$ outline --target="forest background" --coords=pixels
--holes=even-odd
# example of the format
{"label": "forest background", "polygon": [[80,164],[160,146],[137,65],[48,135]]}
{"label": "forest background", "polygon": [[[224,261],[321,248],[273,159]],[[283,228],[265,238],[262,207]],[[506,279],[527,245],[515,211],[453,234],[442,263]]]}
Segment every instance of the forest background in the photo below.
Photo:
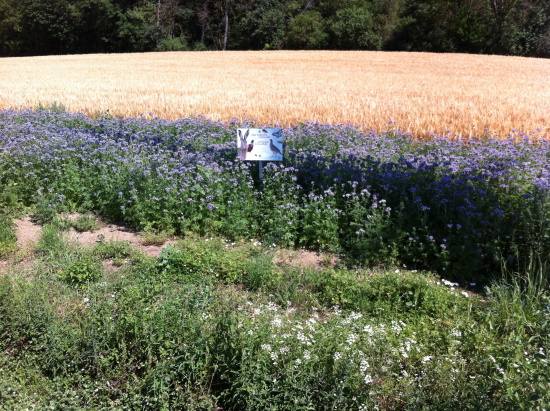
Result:
{"label": "forest background", "polygon": [[539,57],[550,57],[550,2],[545,0],[298,0],[36,0],[0,0],[0,57],[37,55],[201,50],[315,49],[413,51],[500,54]]}

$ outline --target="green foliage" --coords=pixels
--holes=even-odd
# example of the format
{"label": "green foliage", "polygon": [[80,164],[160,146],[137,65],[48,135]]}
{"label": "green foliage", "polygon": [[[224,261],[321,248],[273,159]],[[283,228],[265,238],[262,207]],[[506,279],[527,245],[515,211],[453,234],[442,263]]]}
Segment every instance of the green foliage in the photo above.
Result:
{"label": "green foliage", "polygon": [[83,256],[70,264],[70,265],[59,273],[59,278],[63,281],[69,284],[80,286],[88,283],[97,281],[102,275],[102,271],[103,271],[101,263],[89,256]]}
{"label": "green foliage", "polygon": [[331,190],[326,190],[323,194],[317,195],[312,191],[304,202],[300,217],[301,233],[300,244],[306,247],[337,251],[340,245],[339,237],[341,212],[337,207],[335,195]]}
{"label": "green foliage", "polygon": [[51,223],[44,225],[41,231],[39,240],[35,246],[35,250],[40,254],[52,259],[57,259],[70,251],[70,246],[62,231],[58,220],[56,219]]}
{"label": "green foliage", "polygon": [[325,24],[320,13],[316,11],[308,11],[295,17],[289,24],[286,42],[289,48],[302,49],[319,49],[324,47],[327,43],[328,39],[328,35],[325,30]]}
{"label": "green foliage", "polygon": [[100,241],[93,249],[91,252],[93,255],[103,259],[118,259],[125,258],[129,257],[135,253],[135,251],[130,243],[125,241]]}
{"label": "green foliage", "polygon": [[152,228],[151,224],[147,224],[141,234],[142,238],[141,242],[145,245],[156,245],[160,246],[164,244],[174,234],[173,230],[168,231],[164,230],[156,230]]}
{"label": "green foliage", "polygon": [[207,250],[202,250],[197,247],[189,246],[182,249],[173,247],[170,245],[163,249],[158,261],[156,268],[159,277],[168,280],[174,280],[176,279],[185,283],[202,282],[210,280],[214,273],[213,269],[212,256]]}
{"label": "green foliage", "polygon": [[194,282],[207,283],[216,279],[230,283],[241,282],[249,266],[249,259],[260,252],[253,246],[240,247],[233,249],[230,244],[219,239],[209,238],[202,241],[187,239],[181,242],[175,247],[169,245],[163,249],[161,255],[158,259],[155,270],[155,275],[164,281],[174,280],[186,283]]}
{"label": "green foliage", "polygon": [[17,249],[17,238],[15,230],[15,225],[12,220],[8,217],[4,215],[0,214],[0,259],[5,257]]}
{"label": "green foliage", "polygon": [[31,221],[36,224],[42,225],[52,223],[54,219],[62,210],[63,212],[61,205],[57,202],[56,195],[50,193],[47,195],[42,196],[37,199],[32,211],[31,216]]}
{"label": "green foliage", "polygon": [[381,262],[394,263],[398,262],[399,245],[402,240],[401,228],[391,216],[396,212],[387,207],[385,199],[377,200],[376,196],[372,196],[367,192],[362,192],[352,197],[343,213],[346,223],[341,225],[342,236],[347,239],[346,248],[349,257],[360,264],[373,265]]}
{"label": "green foliage", "polygon": [[[0,210],[9,215],[13,215],[15,213],[20,211],[22,207],[19,196],[18,191],[18,183],[11,182],[7,182],[0,193]],[[2,181],[0,178],[0,182]]]}
{"label": "green foliage", "polygon": [[154,49],[157,51],[188,51],[189,48],[185,40],[179,37],[171,37],[160,40]]}
{"label": "green foliage", "polygon": [[7,334],[10,330],[8,325],[11,320],[10,316],[11,312],[10,306],[14,298],[14,292],[12,284],[12,280],[6,275],[2,275],[0,278],[0,318],[2,318],[2,322],[0,324],[0,340],[7,338]]}
{"label": "green foliage", "polygon": [[89,214],[80,215],[73,221],[71,221],[71,225],[76,231],[80,233],[85,232],[93,232],[97,230],[102,227],[102,223],[98,219],[98,218],[94,216]]}
{"label": "green foliage", "polygon": [[264,177],[265,181],[261,195],[261,201],[259,205],[260,228],[264,236],[266,242],[270,243],[274,242],[281,245],[293,247],[297,241],[300,228],[298,223],[299,219],[300,209],[298,198],[301,193],[294,182],[296,181],[295,169],[280,167],[271,162],[264,170]]}
{"label": "green foliage", "polygon": [[547,348],[549,343],[550,325],[548,318],[548,306],[550,299],[548,292],[540,289],[536,284],[516,281],[509,283],[503,282],[495,284],[488,289],[488,304],[484,321],[493,334],[494,341],[487,343],[486,375],[496,384],[500,386],[499,395],[508,407],[523,410],[538,409],[548,402],[548,388],[550,384],[550,373],[547,366]]}
{"label": "green foliage", "polygon": [[323,302],[328,305],[337,305],[347,310],[376,313],[380,310],[405,314],[412,312],[417,313],[423,313],[433,316],[439,316],[443,313],[453,310],[460,306],[467,310],[466,300],[462,296],[449,294],[442,286],[437,286],[434,277],[419,274],[397,275],[391,272],[375,274],[368,278],[361,274],[343,271],[327,271],[318,281],[316,285]]}
{"label": "green foliage", "polygon": [[[1,404],[16,409],[32,404],[38,408],[52,405],[66,409],[134,408],[159,409],[301,409],[420,408],[428,410],[455,409],[539,409],[547,403],[550,383],[546,362],[548,342],[548,292],[507,283],[494,284],[481,299],[431,275],[398,270],[375,272],[338,269],[307,269],[273,265],[272,257],[249,243],[234,244],[196,239],[166,250],[160,259],[145,259],[111,284],[94,282],[84,287],[65,287],[63,283],[31,276],[28,280],[0,277],[0,344],[4,356],[0,363]],[[216,281],[208,285],[194,273],[233,261],[239,256],[247,256],[243,280],[248,292]],[[74,256],[67,267],[84,267],[83,258]]]}
{"label": "green foliage", "polygon": [[271,292],[278,284],[280,275],[274,270],[273,261],[273,255],[262,253],[255,256],[249,257],[248,263],[246,266],[246,275],[243,282],[246,288],[252,291],[262,290],[265,292]]}
{"label": "green foliage", "polygon": [[311,2],[307,0],[246,0],[205,2],[200,0],[190,2],[158,1],[154,0],[117,2],[112,0],[44,1],[29,1],[3,0],[0,5],[0,56],[151,51],[177,51],[188,50],[190,44],[197,51],[218,49],[222,47],[226,26],[226,9],[228,20],[228,48],[247,50],[294,48],[309,49],[327,48],[331,49],[404,50],[476,53],[497,53],[544,57],[550,56],[550,34],[549,30],[550,8],[546,1],[476,1],[460,2],[416,0],[412,1],[394,0],[349,0]]}
{"label": "green foliage", "polygon": [[193,48],[194,51],[207,51],[209,50],[207,46],[204,43],[200,42],[196,42]]}
{"label": "green foliage", "polygon": [[352,49],[371,50],[380,50],[383,44],[382,33],[376,25],[373,14],[368,8],[353,7],[355,8],[347,8],[336,11],[335,15],[332,17],[330,27],[332,33],[334,46],[338,49],[348,50]]}

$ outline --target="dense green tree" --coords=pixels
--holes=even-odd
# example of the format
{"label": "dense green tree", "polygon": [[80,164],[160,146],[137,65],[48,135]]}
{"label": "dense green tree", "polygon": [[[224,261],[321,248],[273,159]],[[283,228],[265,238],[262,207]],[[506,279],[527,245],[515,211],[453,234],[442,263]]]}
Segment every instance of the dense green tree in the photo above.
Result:
{"label": "dense green tree", "polygon": [[119,18],[117,36],[118,36],[117,47],[119,51],[153,51],[162,38],[162,28],[156,23],[157,9],[155,2],[144,2],[126,10]]}
{"label": "dense green tree", "polygon": [[81,0],[73,5],[73,12],[75,25],[74,32],[77,39],[74,52],[83,53],[92,53],[116,51],[116,46],[114,41],[117,32],[116,27],[120,10],[109,0]]}
{"label": "dense green tree", "polygon": [[488,3],[484,0],[458,0],[454,1],[438,0],[410,1],[404,8],[403,12],[406,20],[389,44],[388,48],[401,50],[447,52],[463,52],[478,53],[486,51],[490,47],[488,42],[492,32],[491,15]]}
{"label": "dense green tree", "polygon": [[279,49],[283,47],[288,21],[287,14],[283,3],[278,0],[258,0],[254,8],[249,10],[241,23],[249,34],[248,44],[250,48],[257,49]]}
{"label": "dense green tree", "polygon": [[523,55],[546,57],[550,57],[550,2],[541,0],[522,1],[521,5],[516,4],[516,7],[510,12],[510,16],[503,25],[501,37],[498,45],[500,50],[503,50],[506,54]]}
{"label": "dense green tree", "polygon": [[290,21],[286,38],[286,44],[288,48],[297,49],[320,49],[327,45],[328,41],[328,34],[325,29],[326,23],[321,15],[318,11],[307,11],[300,14]]}
{"label": "dense green tree", "polygon": [[121,52],[181,50],[292,49],[322,49],[397,50],[510,54],[526,56],[550,57],[550,1],[544,0],[180,0],[0,0],[0,56],[35,55],[77,53]]}
{"label": "dense green tree", "polygon": [[22,48],[18,36],[20,29],[20,11],[19,9],[13,0],[0,0],[0,56],[19,55]]}
{"label": "dense green tree", "polygon": [[54,54],[67,53],[75,50],[78,39],[75,30],[75,23],[78,18],[75,14],[75,9],[70,1],[62,0],[51,1],[45,0],[22,0],[18,2],[13,2],[14,10],[11,19],[13,26],[13,43],[16,47],[16,54],[30,55],[35,54]]}
{"label": "dense green tree", "polygon": [[345,8],[337,11],[330,21],[330,28],[332,36],[332,46],[337,49],[354,50],[352,49],[369,50],[378,50],[382,49],[383,41],[381,28],[377,25],[373,14],[368,7],[356,7]]}

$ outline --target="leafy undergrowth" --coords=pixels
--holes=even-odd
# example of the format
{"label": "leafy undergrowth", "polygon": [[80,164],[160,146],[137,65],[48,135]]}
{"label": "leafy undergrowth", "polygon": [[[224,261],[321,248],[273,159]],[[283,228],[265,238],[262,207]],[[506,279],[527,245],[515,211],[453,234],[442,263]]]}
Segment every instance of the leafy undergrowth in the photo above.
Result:
{"label": "leafy undergrowth", "polygon": [[12,220],[8,217],[0,214],[0,258],[6,257],[10,254],[17,249],[17,240],[15,232],[15,228]]}
{"label": "leafy undergrowth", "polygon": [[[45,226],[32,254],[34,265],[24,268],[14,264],[0,281],[0,409],[126,410],[133,409],[244,410],[401,410],[410,409],[443,410],[452,409],[475,410],[515,409],[542,410],[550,401],[550,384],[547,359],[550,330],[549,294],[530,281],[500,281],[480,290],[472,283],[458,285],[429,273],[394,267],[383,269],[351,269],[336,265],[317,267],[284,264],[273,259],[277,249],[254,241],[232,241],[214,237],[187,237],[164,249],[160,258],[147,257],[124,243],[103,241],[89,250],[68,241],[57,220]],[[117,272],[109,272],[101,262],[119,260]]]}

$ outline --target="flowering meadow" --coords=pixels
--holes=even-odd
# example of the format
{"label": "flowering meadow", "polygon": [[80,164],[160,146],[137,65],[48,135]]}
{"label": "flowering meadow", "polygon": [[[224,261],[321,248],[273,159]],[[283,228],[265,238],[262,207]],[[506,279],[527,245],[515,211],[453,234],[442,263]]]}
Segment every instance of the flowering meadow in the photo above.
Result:
{"label": "flowering meadow", "polygon": [[[550,330],[550,300],[548,295],[550,184],[550,142],[522,132],[501,139],[487,135],[467,140],[442,135],[419,141],[389,126],[384,133],[368,132],[349,125],[298,124],[284,130],[284,162],[266,164],[259,182],[257,163],[237,161],[236,129],[262,126],[253,121],[215,122],[203,117],[168,120],[72,114],[58,109],[0,111],[0,259],[11,258],[6,275],[0,275],[0,409],[379,410],[517,410],[548,410],[550,381],[547,360]],[[89,212],[139,231],[176,234],[180,243],[164,248],[160,257],[148,257],[124,243],[102,240],[89,250],[67,241],[65,214]],[[16,249],[12,217],[25,212],[43,226],[40,239],[31,249],[33,264],[23,264],[28,255]],[[314,268],[286,265],[274,258],[276,250],[303,248],[338,257],[339,263]],[[106,260],[119,268],[108,271]]]}
{"label": "flowering meadow", "polygon": [[297,246],[338,252],[355,264],[406,264],[409,268],[429,269],[444,275],[451,280],[485,282],[505,270],[522,271],[526,268],[543,276],[547,275],[550,238],[548,215],[550,204],[550,141],[519,133],[506,139],[484,138],[463,141],[446,136],[418,142],[394,129],[380,135],[362,132],[348,125],[301,124],[284,130],[285,162],[266,164],[263,183],[258,181],[257,164],[236,160],[236,128],[255,125],[240,122],[220,123],[201,118],[188,118],[175,121],[112,118],[107,116],[91,119],[82,115],[40,110],[0,112],[0,167],[4,196],[12,196],[27,206],[34,206],[43,213],[84,210],[95,212],[112,221],[122,221],[136,229],[168,230],[180,235],[189,232],[233,238],[256,238],[265,242],[293,247]]}

